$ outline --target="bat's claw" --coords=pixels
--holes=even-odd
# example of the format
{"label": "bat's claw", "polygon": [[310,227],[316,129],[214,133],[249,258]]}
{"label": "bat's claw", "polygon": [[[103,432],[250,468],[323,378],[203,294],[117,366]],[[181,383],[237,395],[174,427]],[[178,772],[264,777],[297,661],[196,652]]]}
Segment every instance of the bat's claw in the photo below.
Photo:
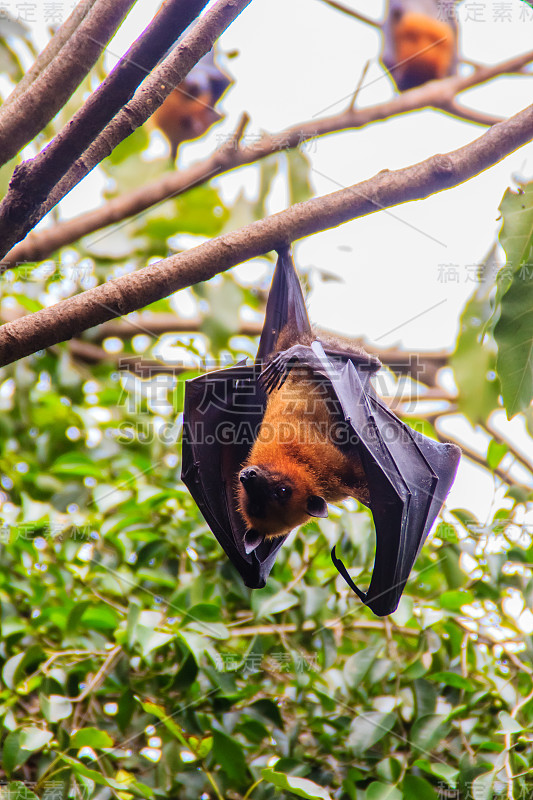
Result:
{"label": "bat's claw", "polygon": [[278,353],[260,374],[258,379],[262,387],[267,394],[271,394],[273,391],[282,387],[296,361],[285,353]]}

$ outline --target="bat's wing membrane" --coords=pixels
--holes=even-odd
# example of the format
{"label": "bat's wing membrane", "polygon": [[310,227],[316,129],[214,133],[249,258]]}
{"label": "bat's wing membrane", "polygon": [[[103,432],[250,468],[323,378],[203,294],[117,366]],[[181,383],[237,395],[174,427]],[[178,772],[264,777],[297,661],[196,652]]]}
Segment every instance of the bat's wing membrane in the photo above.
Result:
{"label": "bat's wing membrane", "polygon": [[255,366],[242,365],[200,376],[186,383],[182,453],[182,478],[215,536],[242,577],[246,585],[252,588],[264,587],[278,551],[286,537],[264,541],[252,553],[246,554],[244,547],[245,525],[236,507],[236,478],[256,436],[264,411],[265,398],[257,383]]}
{"label": "bat's wing membrane", "polygon": [[357,438],[349,447],[355,447],[365,470],[376,531],[376,550],[374,567],[370,585],[366,594],[358,588],[333,550],[332,559],[340,573],[365,604],[380,616],[392,613],[396,608],[419,551],[426,538],[448,492],[456,472],[460,451],[456,446],[438,443],[412,430],[394,415],[373,392],[367,377],[361,375],[356,364],[349,361],[340,369],[331,363],[319,345],[313,344],[316,353],[321,350],[331,384],[345,415]]}
{"label": "bat's wing membrane", "polygon": [[300,284],[289,249],[280,250],[267,302],[264,324],[257,353],[256,364],[261,364],[275,349],[278,337],[283,328],[287,325],[299,335],[312,333],[312,331]]}
{"label": "bat's wing membrane", "polygon": [[185,392],[182,455],[182,478],[215,536],[249,588],[262,588],[286,536],[265,540],[251,553],[246,553],[244,547],[245,524],[237,508],[236,497],[238,475],[257,435],[266,408],[266,396],[257,379],[264,360],[274,349],[280,332],[287,323],[304,333],[311,330],[299,281],[288,249],[280,252],[266,308],[265,321],[255,365],[249,366],[243,364],[206,374],[186,382]]}

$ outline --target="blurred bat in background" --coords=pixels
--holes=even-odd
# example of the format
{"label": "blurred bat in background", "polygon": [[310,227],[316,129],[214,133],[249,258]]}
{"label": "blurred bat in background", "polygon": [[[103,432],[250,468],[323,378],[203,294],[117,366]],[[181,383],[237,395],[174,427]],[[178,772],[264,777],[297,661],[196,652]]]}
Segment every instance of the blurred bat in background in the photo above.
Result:
{"label": "blurred bat in background", "polygon": [[455,15],[455,0],[390,0],[383,25],[383,41],[382,60],[401,92],[432,80],[455,74],[457,67],[458,30]]}
{"label": "blurred bat in background", "polygon": [[200,137],[216,122],[223,118],[214,107],[233,81],[216,63],[213,50],[211,50],[196,64],[187,76],[166,98],[152,116],[153,123],[163,132],[170,144],[172,161],[175,160],[178,148],[182,142]]}

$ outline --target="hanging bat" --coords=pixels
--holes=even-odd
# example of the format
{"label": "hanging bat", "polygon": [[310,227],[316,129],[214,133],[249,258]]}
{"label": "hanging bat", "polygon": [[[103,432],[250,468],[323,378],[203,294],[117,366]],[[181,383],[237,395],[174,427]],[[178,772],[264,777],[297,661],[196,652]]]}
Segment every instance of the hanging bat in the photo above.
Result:
{"label": "hanging bat", "polygon": [[184,417],[182,477],[217,539],[249,588],[262,588],[289,531],[314,517],[327,517],[327,503],[352,496],[371,509],[376,527],[376,550],[373,574],[366,594],[355,585],[342,561],[332,552],[333,563],[361,600],[380,616],[394,612],[414,562],[452,484],[461,451],[453,444],[440,444],[410,429],[398,419],[376,395],[369,380],[380,366],[379,360],[361,350],[348,349],[335,340],[318,340],[311,330],[300,285],[289,250],[282,250],[279,256],[267,304],[265,322],[254,365],[241,364],[201,376],[186,383]]}
{"label": "hanging bat", "polygon": [[383,25],[384,42],[381,60],[392,76],[399,90],[404,91],[432,80],[441,78],[454,74],[457,70],[457,45],[458,31],[455,17],[454,0],[390,0]]}
{"label": "hanging bat", "polygon": [[171,149],[171,160],[175,160],[178,148],[182,142],[200,137],[216,122],[224,118],[213,108],[233,81],[216,63],[212,49],[196,64],[187,76],[166,98],[152,116],[153,122],[164,134],[169,141]]}

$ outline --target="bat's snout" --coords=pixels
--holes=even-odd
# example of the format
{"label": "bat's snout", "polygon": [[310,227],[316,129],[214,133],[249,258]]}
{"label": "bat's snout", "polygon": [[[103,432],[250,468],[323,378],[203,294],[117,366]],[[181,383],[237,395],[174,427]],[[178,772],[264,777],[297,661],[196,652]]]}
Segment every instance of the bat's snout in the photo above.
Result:
{"label": "bat's snout", "polygon": [[246,484],[255,481],[259,477],[255,468],[256,467],[247,467],[244,469],[242,469],[239,475],[239,479],[246,489]]}
{"label": "bat's snout", "polygon": [[243,508],[250,517],[263,518],[265,515],[267,505],[271,499],[272,491],[268,475],[259,466],[249,466],[242,469],[239,475],[239,479],[241,486],[241,503]]}

